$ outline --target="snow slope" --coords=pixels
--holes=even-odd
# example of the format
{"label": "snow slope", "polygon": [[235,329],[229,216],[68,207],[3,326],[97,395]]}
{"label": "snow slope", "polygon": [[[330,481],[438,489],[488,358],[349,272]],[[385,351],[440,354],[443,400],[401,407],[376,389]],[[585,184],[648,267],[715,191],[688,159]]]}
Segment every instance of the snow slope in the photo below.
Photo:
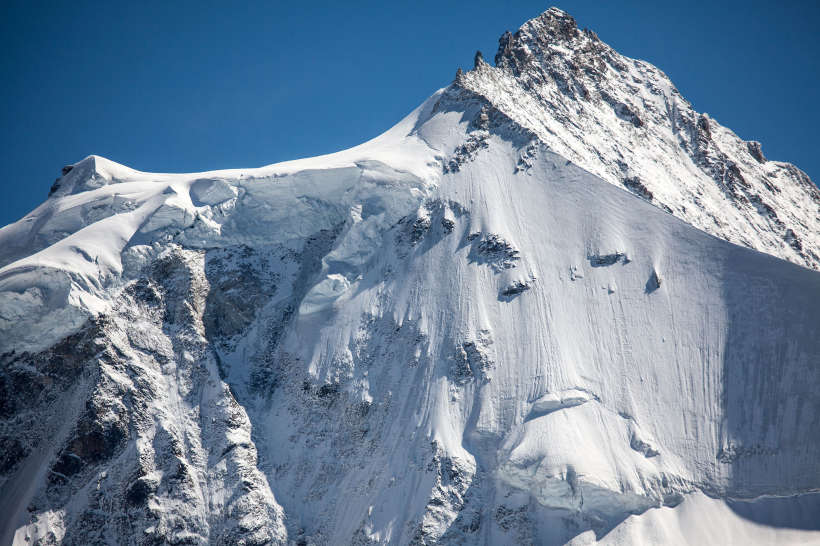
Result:
{"label": "snow slope", "polygon": [[[780,182],[777,217],[805,221],[801,255],[724,192],[691,205],[688,190],[697,186],[705,196],[718,186],[701,171],[674,170],[653,179],[651,203],[613,185],[605,146],[595,161],[549,139],[549,132],[520,116],[560,110],[509,109],[515,86],[527,79],[504,65],[496,69],[482,63],[437,93],[387,133],[363,145],[336,154],[253,169],[190,174],[141,173],[93,155],[79,163],[56,184],[51,198],[25,218],[0,231],[0,541],[17,543],[458,544],[819,543],[820,477],[820,273],[723,240],[700,228],[815,268],[810,225],[814,195],[789,177]],[[568,16],[553,9],[522,27],[522,36],[546,36]],[[613,128],[605,113],[589,110],[572,115]],[[722,232],[705,220],[720,215],[727,224]],[[657,157],[679,161],[668,149]],[[614,132],[601,142],[621,143]]]}

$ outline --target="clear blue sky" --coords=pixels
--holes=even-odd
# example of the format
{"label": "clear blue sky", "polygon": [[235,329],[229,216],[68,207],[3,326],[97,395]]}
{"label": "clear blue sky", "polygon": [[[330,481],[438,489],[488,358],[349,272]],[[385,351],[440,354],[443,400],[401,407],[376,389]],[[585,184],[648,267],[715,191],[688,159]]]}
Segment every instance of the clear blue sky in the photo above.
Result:
{"label": "clear blue sky", "polygon": [[[2,175],[0,226],[16,220],[44,200],[61,167],[95,153],[144,171],[188,171],[254,166],[325,153],[355,145],[386,130],[436,90],[450,83],[458,66],[469,68],[476,48],[492,60],[499,36],[548,8],[551,3],[533,2],[314,2],[51,2],[4,0],[0,22],[0,112]],[[814,1],[758,2],[753,0],[720,2],[602,2],[553,0],[621,53],[650,61],[664,70],[699,111],[705,111],[743,138],[760,140],[768,158],[794,162],[817,181],[820,176],[818,89],[820,85],[819,3]]]}

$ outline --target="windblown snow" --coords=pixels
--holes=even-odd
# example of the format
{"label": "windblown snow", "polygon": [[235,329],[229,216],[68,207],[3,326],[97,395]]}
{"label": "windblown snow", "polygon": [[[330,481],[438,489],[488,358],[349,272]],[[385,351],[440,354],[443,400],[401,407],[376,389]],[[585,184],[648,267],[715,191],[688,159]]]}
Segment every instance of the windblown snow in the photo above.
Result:
{"label": "windblown snow", "polygon": [[764,159],[759,144],[742,140],[690,106],[657,68],[619,55],[554,7],[501,39],[495,68],[477,57],[474,70],[463,72],[387,133],[344,152],[252,169],[186,174],[143,173],[93,155],[67,169],[44,204],[0,233],[0,542],[19,544],[590,544],[820,543],[820,193],[797,167]]}

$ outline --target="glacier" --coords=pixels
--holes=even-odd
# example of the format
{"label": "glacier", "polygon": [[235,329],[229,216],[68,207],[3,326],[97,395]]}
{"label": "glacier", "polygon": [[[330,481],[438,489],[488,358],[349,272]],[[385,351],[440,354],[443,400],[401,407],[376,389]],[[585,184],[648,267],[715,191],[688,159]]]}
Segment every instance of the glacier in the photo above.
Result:
{"label": "glacier", "polygon": [[692,109],[657,68],[619,55],[565,13],[554,7],[501,39],[494,67],[481,58],[385,134],[347,151],[256,168],[185,174],[143,173],[94,155],[66,168],[44,204],[0,233],[0,542],[18,544],[635,544],[820,543],[820,193],[797,167],[764,159],[760,148]]}

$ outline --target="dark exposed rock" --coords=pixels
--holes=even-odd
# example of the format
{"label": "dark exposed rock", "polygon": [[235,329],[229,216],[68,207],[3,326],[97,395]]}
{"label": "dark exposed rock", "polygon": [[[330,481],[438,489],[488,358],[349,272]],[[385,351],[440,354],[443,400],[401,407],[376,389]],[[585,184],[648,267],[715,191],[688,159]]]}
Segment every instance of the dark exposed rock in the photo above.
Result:
{"label": "dark exposed rock", "polygon": [[637,176],[623,178],[622,184],[633,193],[650,202],[653,198],[653,194],[640,180]]}
{"label": "dark exposed rock", "polygon": [[711,138],[711,130],[709,117],[707,113],[703,113],[698,116],[697,121],[697,127],[700,133],[705,139],[710,140]]}
{"label": "dark exposed rock", "polygon": [[756,141],[747,141],[746,144],[750,155],[760,163],[764,163],[767,161],[762,151],[762,147],[760,142]]}
{"label": "dark exposed rock", "polygon": [[473,246],[470,254],[470,259],[477,263],[488,265],[497,271],[514,268],[520,259],[519,251],[513,245],[498,234],[491,233],[483,234],[479,233],[468,236],[468,240],[473,242]]}
{"label": "dark exposed rock", "polygon": [[620,101],[607,92],[602,90],[601,93],[601,97],[613,110],[619,118],[631,124],[637,128],[642,127],[644,123],[635,111],[630,106],[625,103]]}
{"label": "dark exposed rock", "polygon": [[106,320],[103,316],[91,321],[77,333],[69,336],[48,350],[36,354],[24,353],[9,356],[0,375],[0,419],[8,419],[21,412],[28,411],[42,404],[48,404],[62,389],[68,389],[85,374],[93,376],[97,373],[96,367],[89,364],[89,360],[99,353],[103,348],[101,337]]}
{"label": "dark exposed rock", "polygon": [[[477,129],[501,135],[506,139],[512,139],[516,146],[522,147],[538,139],[535,133],[512,120],[509,116],[499,109],[482,94],[457,83],[446,90],[435,106],[436,111],[450,111],[461,112],[470,116],[471,120],[469,136],[485,138],[488,136],[471,134]],[[486,123],[479,121],[481,117],[486,117]]]}
{"label": "dark exposed rock", "polygon": [[763,200],[761,196],[757,194],[749,196],[749,202],[756,207],[759,214],[766,217],[779,229],[783,229],[785,224],[781,221],[773,207]]}
{"label": "dark exposed rock", "polygon": [[0,475],[6,474],[15,468],[15,467],[28,453],[28,451],[18,438],[12,438],[2,437],[0,440]]}
{"label": "dark exposed rock", "polygon": [[662,279],[654,269],[653,269],[646,283],[645,288],[646,294],[651,293],[659,289],[662,283]]}
{"label": "dark exposed rock", "polygon": [[331,399],[336,396],[339,392],[339,386],[335,384],[325,384],[320,387],[317,392],[317,397],[324,399]]}
{"label": "dark exposed rock", "polygon": [[449,376],[457,383],[464,383],[473,379],[477,378],[482,381],[490,381],[490,371],[495,367],[495,364],[488,354],[487,346],[492,342],[487,335],[482,335],[478,340],[474,340],[464,342],[457,346],[452,361],[450,368]]}
{"label": "dark exposed rock", "polygon": [[92,463],[105,460],[114,455],[123,445],[128,436],[127,415],[114,413],[116,406],[107,400],[93,399],[86,404],[86,411],[79,421],[75,436],[70,440],[68,448],[64,452],[58,462],[68,461],[68,467],[75,468],[85,460]]}
{"label": "dark exposed rock", "polygon": [[[396,236],[397,242],[407,244],[411,246],[434,244],[439,240],[453,232],[456,226],[455,220],[465,212],[458,203],[437,199],[432,199],[424,202],[416,213],[401,218],[396,225],[398,229]],[[404,256],[409,249],[405,248],[399,251],[400,255]]]}
{"label": "dark exposed rock", "polygon": [[480,50],[479,50],[475,52],[474,61],[474,68],[478,68],[481,64],[486,64],[483,58],[483,56]]}
{"label": "dark exposed rock", "polygon": [[799,252],[803,250],[802,244],[800,240],[792,229],[788,228],[784,235],[784,239],[794,250]]}
{"label": "dark exposed rock", "polygon": [[215,338],[234,336],[245,329],[254,319],[259,308],[267,302],[276,292],[280,276],[274,272],[274,265],[285,259],[285,252],[277,249],[252,249],[246,246],[210,250],[206,255],[205,267],[210,286],[206,302],[206,309],[203,320],[208,336]]}
{"label": "dark exposed rock", "polygon": [[509,531],[516,528],[524,527],[527,519],[527,506],[520,506],[513,508],[508,507],[501,503],[496,509],[493,515],[494,518],[499,527],[505,531]]}
{"label": "dark exposed rock", "polygon": [[631,262],[625,253],[619,252],[608,254],[594,254],[587,257],[592,267],[604,267],[613,265],[619,262],[625,265]]}
{"label": "dark exposed rock", "polygon": [[69,450],[67,450],[62,453],[57,461],[52,467],[52,471],[65,476],[70,476],[77,473],[84,467],[84,463],[81,457],[80,457]]}
{"label": "dark exposed rock", "polygon": [[630,447],[634,450],[644,455],[645,457],[650,458],[655,457],[661,453],[654,447],[634,434],[632,434],[630,440]]}
{"label": "dark exposed rock", "polygon": [[61,176],[56,179],[53,184],[50,188],[48,195],[49,197],[55,193],[60,187],[60,183],[63,177],[73,170],[74,165],[67,165],[61,168]]}
{"label": "dark exposed rock", "polygon": [[730,443],[728,445],[721,447],[716,456],[717,460],[723,463],[729,464],[733,463],[739,459],[763,455],[772,455],[777,453],[777,448],[765,446],[760,444],[756,444],[747,446]]}
{"label": "dark exposed rock", "polygon": [[410,235],[410,240],[411,244],[417,244],[424,236],[430,228],[432,224],[432,222],[429,216],[423,216],[415,220],[412,225]]}
{"label": "dark exposed rock", "polygon": [[470,485],[470,479],[473,473],[463,462],[456,458],[449,456],[436,440],[431,443],[432,456],[426,467],[427,472],[434,478],[434,485],[428,500],[425,513],[422,519],[416,526],[408,544],[417,545],[431,544],[439,542],[439,529],[450,523],[450,513],[459,514],[465,506],[465,496]]}
{"label": "dark exposed rock", "polygon": [[487,135],[471,135],[466,141],[455,149],[450,160],[443,166],[443,173],[459,172],[461,165],[473,159],[479,150],[488,148]]}
{"label": "dark exposed rock", "polygon": [[530,290],[532,287],[530,282],[518,280],[512,283],[501,291],[501,296],[508,299],[521,294],[526,291]]}
{"label": "dark exposed rock", "polygon": [[498,39],[499,47],[496,55],[494,59],[496,66],[501,66],[506,64],[508,59],[513,55],[513,34],[506,30],[505,33]]}

